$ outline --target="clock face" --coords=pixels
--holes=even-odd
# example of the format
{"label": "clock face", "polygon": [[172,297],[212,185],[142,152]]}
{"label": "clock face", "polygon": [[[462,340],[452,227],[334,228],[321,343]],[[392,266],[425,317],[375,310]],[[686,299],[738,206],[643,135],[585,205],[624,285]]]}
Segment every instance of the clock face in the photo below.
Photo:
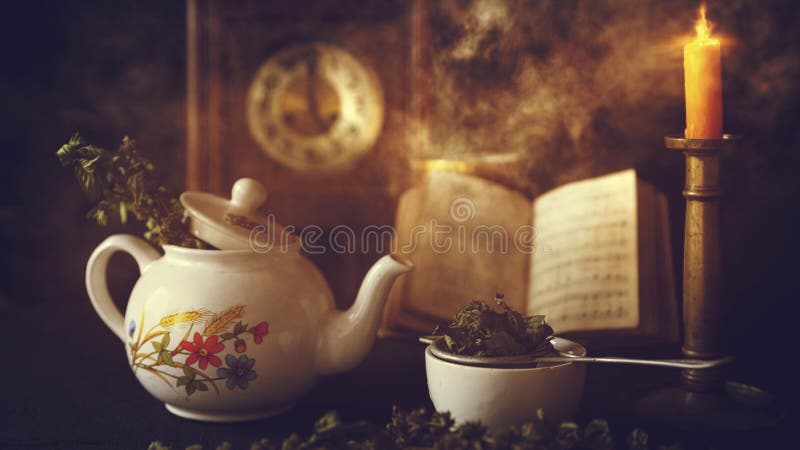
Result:
{"label": "clock face", "polygon": [[383,124],[384,108],[382,91],[376,75],[346,51],[328,44],[315,43],[291,47],[281,51],[264,62],[256,74],[248,91],[247,115],[250,131],[262,150],[273,159],[290,168],[300,171],[334,171],[349,168],[375,144]]}

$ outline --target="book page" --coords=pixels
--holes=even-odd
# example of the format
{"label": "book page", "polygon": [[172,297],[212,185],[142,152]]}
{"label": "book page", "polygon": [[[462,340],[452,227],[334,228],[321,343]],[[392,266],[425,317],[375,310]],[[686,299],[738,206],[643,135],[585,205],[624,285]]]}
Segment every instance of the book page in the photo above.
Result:
{"label": "book page", "polygon": [[635,171],[631,169],[592,179],[568,184],[541,195],[534,203],[533,219],[536,232],[536,250],[532,256],[528,306],[528,314],[544,314],[557,333],[588,330],[634,328],[639,324],[637,200],[636,196],[637,182]]}
{"label": "book page", "polygon": [[491,302],[497,292],[504,294],[508,304],[517,310],[523,310],[527,301],[527,280],[530,252],[519,251],[515,242],[519,230],[531,229],[531,204],[524,196],[503,186],[480,178],[458,173],[432,172],[421,185],[404,193],[399,202],[396,223],[398,255],[409,259],[415,264],[415,270],[398,280],[392,290],[384,315],[384,325],[435,322],[447,322],[459,308],[476,299]]}

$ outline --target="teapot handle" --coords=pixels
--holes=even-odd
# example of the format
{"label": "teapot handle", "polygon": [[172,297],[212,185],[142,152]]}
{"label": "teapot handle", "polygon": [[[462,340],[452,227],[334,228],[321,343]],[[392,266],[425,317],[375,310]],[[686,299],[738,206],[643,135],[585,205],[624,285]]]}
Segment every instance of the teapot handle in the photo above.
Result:
{"label": "teapot handle", "polygon": [[126,337],[124,326],[124,318],[112,299],[107,286],[106,277],[106,271],[110,257],[116,252],[121,251],[129,253],[137,263],[140,273],[146,268],[148,264],[160,257],[160,253],[145,241],[132,235],[124,234],[117,234],[109,237],[96,247],[88,261],[86,269],[86,286],[89,297],[94,308],[104,323],[125,343]]}

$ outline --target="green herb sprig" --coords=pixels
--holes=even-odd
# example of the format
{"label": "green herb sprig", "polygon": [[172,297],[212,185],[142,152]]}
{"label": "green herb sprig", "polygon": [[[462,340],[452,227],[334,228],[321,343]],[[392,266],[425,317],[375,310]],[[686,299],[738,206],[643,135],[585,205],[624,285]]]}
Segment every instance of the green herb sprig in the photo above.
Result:
{"label": "green herb sprig", "polygon": [[144,237],[153,244],[159,246],[169,244],[193,248],[207,248],[206,244],[193,236],[188,230],[184,209],[177,198],[155,179],[155,165],[138,153],[133,139],[124,137],[118,151],[111,151],[84,142],[79,133],[75,133],[56,153],[61,165],[73,167],[75,176],[84,192],[93,200],[98,200],[97,204],[86,216],[102,226],[106,226],[111,218],[117,216],[122,224],[127,223],[130,214],[145,225]]}
{"label": "green herb sprig", "polygon": [[502,311],[498,312],[482,301],[473,301],[457,312],[448,326],[443,329],[437,328],[433,334],[442,336],[447,350],[460,355],[481,356],[508,356],[528,354],[543,354],[555,352],[547,338],[553,334],[553,330],[545,321],[545,316],[541,315],[524,316],[510,308],[499,293],[494,300]]}
{"label": "green herb sprig", "polygon": [[[391,421],[382,428],[375,427],[364,421],[349,423],[343,421],[335,411],[327,413],[314,424],[312,434],[305,438],[295,433],[284,439],[276,442],[263,438],[251,444],[249,450],[399,450],[403,449],[434,450],[536,450],[613,450],[618,447],[630,450],[650,450],[648,434],[640,429],[634,429],[628,436],[624,446],[617,447],[609,426],[605,420],[592,420],[583,427],[573,422],[564,422],[557,426],[546,424],[543,412],[539,410],[536,417],[530,422],[518,427],[511,427],[491,433],[482,423],[468,422],[454,427],[454,421],[448,412],[441,413],[422,408],[405,411],[394,406]],[[148,450],[172,450],[172,446],[156,441],[149,445]],[[208,449],[229,450],[233,448],[230,443],[224,442]],[[655,447],[659,450],[681,450],[679,445]],[[200,443],[188,446],[185,450],[200,450],[204,448]]]}

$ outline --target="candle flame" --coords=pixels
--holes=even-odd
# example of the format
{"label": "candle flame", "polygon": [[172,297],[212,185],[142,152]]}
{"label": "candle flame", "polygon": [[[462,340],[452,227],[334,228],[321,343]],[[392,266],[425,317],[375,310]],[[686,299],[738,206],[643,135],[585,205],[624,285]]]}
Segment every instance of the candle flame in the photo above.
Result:
{"label": "candle flame", "polygon": [[696,41],[699,42],[706,42],[711,40],[710,34],[711,36],[712,23],[706,19],[707,4],[703,0],[699,9],[699,18],[695,25],[695,29],[697,34]]}

